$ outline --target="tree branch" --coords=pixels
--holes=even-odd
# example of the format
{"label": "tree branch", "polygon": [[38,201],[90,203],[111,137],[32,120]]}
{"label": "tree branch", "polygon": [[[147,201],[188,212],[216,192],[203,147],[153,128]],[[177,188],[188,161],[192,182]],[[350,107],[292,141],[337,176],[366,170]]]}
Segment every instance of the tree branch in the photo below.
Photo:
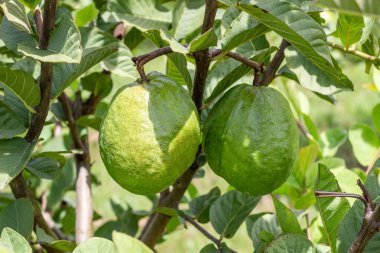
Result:
{"label": "tree branch", "polygon": [[[138,71],[142,80],[146,83],[148,81],[144,69],[144,65],[150,61],[155,59],[160,56],[168,54],[173,53],[173,51],[168,45],[167,47],[159,48],[150,52],[146,54],[131,58],[136,65]],[[263,64],[256,62],[237,53],[233,52],[227,52],[223,55],[231,58],[236,60],[252,68],[257,72],[261,72],[265,71]],[[224,53],[221,49],[209,49],[209,58],[215,58]],[[196,53],[192,54],[195,55]]]}
{"label": "tree branch", "polygon": [[361,181],[359,180],[356,182],[363,192],[363,196],[356,194],[337,192],[332,192],[316,191],[315,193],[317,197],[350,197],[355,198],[361,200],[364,204],[365,208],[363,218],[362,226],[354,241],[349,249],[348,253],[359,253],[363,252],[366,246],[371,239],[376,233],[380,231],[380,205],[377,205],[374,209],[373,203],[368,191]]}
{"label": "tree branch", "polygon": [[[198,168],[198,164],[197,162],[201,147],[200,145],[198,152],[197,157],[190,167],[174,184],[171,192],[160,196],[159,203],[159,207],[166,207],[177,208],[179,203]],[[196,63],[196,67],[193,92],[192,94],[192,98],[199,112],[202,105],[204,88],[208,70],[211,60],[208,49],[206,49],[201,51],[194,53]],[[156,213],[151,215],[147,223],[147,227],[143,229],[143,232],[140,237],[143,242],[150,247],[153,248],[162,235],[170,219],[170,217],[164,214]],[[216,0],[206,0],[206,6],[202,30],[202,34],[212,28],[218,6]]]}
{"label": "tree branch", "polygon": [[[58,97],[63,107],[68,123],[68,125],[75,148],[83,150],[83,154],[76,154],[75,156],[77,172],[76,187],[76,192],[77,196],[76,201],[76,242],[79,244],[92,236],[92,225],[93,213],[91,189],[91,179],[90,166],[91,168],[88,140],[86,139],[81,139],[76,122],[76,118],[85,115],[82,113],[92,113],[94,110],[83,110],[83,105],[79,92],[78,97],[74,104],[64,92]],[[92,93],[86,104],[89,108],[95,108],[97,103],[99,102],[99,99],[91,99]],[[76,108],[75,112],[71,109]]]}
{"label": "tree branch", "polygon": [[[51,63],[41,63],[41,72],[39,85],[40,87],[41,99],[39,105],[35,107],[36,112],[32,117],[31,124],[25,137],[25,141],[31,142],[36,141],[39,137],[43,128],[49,109],[50,103],[52,80],[52,67]],[[33,205],[34,209],[34,214],[35,224],[42,228],[46,233],[56,238],[56,235],[51,230],[44,219],[38,202],[31,193],[21,172],[18,176],[13,179],[10,184],[13,193],[16,198],[20,198],[25,197],[29,198]],[[35,12],[35,16],[38,34],[40,35],[39,40],[40,49],[47,49],[50,34],[54,27],[57,4],[57,0],[45,1],[44,12],[44,18],[42,22],[41,18],[41,14],[39,10]]]}
{"label": "tree branch", "polygon": [[281,64],[284,59],[284,52],[286,48],[290,45],[287,41],[283,40],[281,43],[279,48],[271,62],[268,67],[268,68],[264,74],[263,78],[261,79],[260,84],[262,86],[266,86],[270,84],[275,77],[276,73],[279,68]]}
{"label": "tree branch", "polygon": [[341,51],[347,53],[354,55],[361,58],[370,61],[374,61],[378,59],[376,57],[365,53],[357,50],[351,49],[347,49],[344,47],[333,42],[327,42],[328,46],[330,46],[330,47]]}

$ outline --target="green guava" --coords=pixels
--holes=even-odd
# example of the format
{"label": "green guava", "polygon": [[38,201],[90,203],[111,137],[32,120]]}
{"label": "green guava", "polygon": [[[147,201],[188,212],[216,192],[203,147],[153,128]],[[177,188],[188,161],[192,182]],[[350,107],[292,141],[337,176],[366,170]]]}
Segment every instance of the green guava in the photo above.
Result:
{"label": "green guava", "polygon": [[122,87],[115,95],[102,122],[99,139],[100,153],[106,168],[111,177],[121,186],[127,190],[136,194],[147,195],[158,193],[173,184],[194,161],[201,139],[200,125],[197,110],[187,91],[172,80],[161,74],[155,72],[148,75],[149,83],[140,83],[136,82]]}
{"label": "green guava", "polygon": [[255,195],[263,195],[271,192],[284,183],[290,175],[299,147],[299,134],[289,104],[282,94],[273,88],[265,87],[257,87],[245,84],[241,84],[230,89],[214,106],[206,119],[203,146],[208,163],[211,169],[239,191],[245,192]]}

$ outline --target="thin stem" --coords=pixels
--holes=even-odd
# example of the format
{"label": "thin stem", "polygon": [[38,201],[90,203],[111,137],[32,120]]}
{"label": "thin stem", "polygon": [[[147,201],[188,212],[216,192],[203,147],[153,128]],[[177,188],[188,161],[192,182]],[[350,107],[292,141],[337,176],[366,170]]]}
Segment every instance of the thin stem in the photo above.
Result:
{"label": "thin stem", "polygon": [[[251,67],[257,72],[263,72],[263,64],[261,63],[256,62],[252,60],[237,53],[229,51],[225,53],[225,56],[229,57],[238,61],[246,65]],[[223,52],[221,49],[212,49],[214,50],[210,50],[210,57],[213,58],[214,58],[224,53]]]}
{"label": "thin stem", "polygon": [[[193,219],[189,216],[184,213],[180,212],[179,215],[192,225],[206,237],[210,240],[220,249],[222,248],[222,241],[218,239],[211,234],[205,229],[201,226]],[[231,251],[234,252],[236,251]]]}
{"label": "thin stem", "polygon": [[282,41],[279,48],[276,53],[268,67],[268,68],[263,77],[260,83],[260,85],[268,85],[272,82],[276,75],[276,73],[284,59],[284,52],[286,48],[290,45],[286,40],[282,40]]}
{"label": "thin stem", "polygon": [[355,198],[360,200],[364,203],[366,203],[366,199],[362,196],[357,194],[341,192],[337,192],[319,191],[315,191],[316,196],[319,197],[344,197]]}
{"label": "thin stem", "polygon": [[348,53],[356,56],[369,61],[374,61],[378,59],[376,57],[365,53],[357,50],[351,49],[347,49],[344,47],[336,43],[332,42],[327,42],[328,46],[346,53]]}

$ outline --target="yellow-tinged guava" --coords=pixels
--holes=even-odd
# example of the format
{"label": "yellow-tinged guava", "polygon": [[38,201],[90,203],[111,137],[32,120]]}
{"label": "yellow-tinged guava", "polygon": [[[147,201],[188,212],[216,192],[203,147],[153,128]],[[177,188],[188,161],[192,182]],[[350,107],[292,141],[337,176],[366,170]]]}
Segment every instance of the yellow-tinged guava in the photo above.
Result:
{"label": "yellow-tinged guava", "polygon": [[154,72],[148,75],[149,83],[140,83],[136,82],[122,87],[115,95],[102,122],[99,139],[100,153],[106,168],[111,177],[121,186],[129,191],[137,194],[146,195],[158,193],[173,184],[194,161],[201,139],[201,135],[198,114],[194,104],[186,90],[169,78],[159,73]]}
{"label": "yellow-tinged guava", "polygon": [[265,87],[257,87],[245,84],[241,84],[230,89],[214,106],[206,119],[203,145],[208,164],[215,173],[223,178],[230,184],[240,191],[249,193],[253,195],[262,195],[272,192],[286,181],[290,174],[298,151],[299,143],[298,130],[288,103],[282,94],[273,88]]}

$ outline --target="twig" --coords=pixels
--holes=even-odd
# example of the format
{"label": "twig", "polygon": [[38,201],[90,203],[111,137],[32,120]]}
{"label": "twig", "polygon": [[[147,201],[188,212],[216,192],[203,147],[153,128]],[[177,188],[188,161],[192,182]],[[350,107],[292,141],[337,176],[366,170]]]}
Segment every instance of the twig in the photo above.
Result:
{"label": "twig", "polygon": [[[225,53],[225,56],[229,57],[238,61],[246,65],[251,67],[257,72],[263,72],[263,64],[261,63],[256,62],[237,53],[229,51]],[[210,57],[213,58],[214,58],[222,54],[224,52],[220,49],[212,49],[214,50],[210,50]]]}
{"label": "twig", "polygon": [[[39,105],[35,107],[36,112],[32,117],[31,123],[25,138],[26,141],[31,142],[36,141],[39,137],[42,131],[50,106],[50,101],[52,81],[52,63],[41,63],[41,72],[39,85],[40,87],[41,99]],[[16,198],[20,198],[25,197],[29,198],[33,205],[34,209],[34,217],[35,223],[39,226],[48,234],[54,237],[57,237],[51,230],[44,219],[38,202],[31,193],[21,173],[11,181],[10,185],[13,193]],[[50,34],[54,27],[57,4],[57,0],[45,1],[44,12],[44,17],[42,22],[40,22],[41,16],[39,11],[35,11],[37,29],[39,31],[39,45],[41,49],[47,49]]]}
{"label": "twig", "polygon": [[347,49],[344,47],[333,42],[327,42],[328,46],[329,46],[333,48],[341,51],[347,53],[351,54],[366,60],[373,61],[377,60],[377,58],[376,57],[365,53],[357,50],[351,49]]}
{"label": "twig", "polygon": [[361,200],[364,204],[365,208],[363,216],[363,220],[361,228],[350,248],[348,253],[362,253],[368,243],[375,234],[380,231],[380,205],[378,205],[374,208],[372,200],[368,191],[361,181],[358,179],[357,183],[362,190],[363,196],[356,194],[337,192],[332,192],[316,191],[315,193],[317,197],[350,197],[355,198]]}
{"label": "twig", "polygon": [[57,235],[58,239],[63,240],[67,240],[68,238],[58,226],[53,219],[51,215],[47,210],[47,194],[45,193],[43,193],[41,197],[41,211],[44,218],[44,219],[52,231]]}
{"label": "twig", "polygon": [[151,52],[137,57],[133,57],[132,60],[136,65],[138,71],[143,82],[147,83],[149,81],[145,73],[144,68],[144,64],[160,56],[171,53],[174,51],[168,46],[169,47],[160,48],[155,50]]}
{"label": "twig", "polygon": [[341,192],[337,192],[319,191],[315,191],[316,196],[319,197],[344,197],[355,198],[360,200],[364,203],[366,203],[366,199],[362,196],[357,194]]}
{"label": "twig", "polygon": [[[178,214],[184,219],[191,224],[199,231],[210,240],[219,248],[217,249],[222,249],[223,245],[222,246],[222,241],[218,239],[211,234],[205,229],[201,226],[193,219],[189,216],[182,212]],[[232,250],[231,251],[231,252],[236,253],[236,251]]]}
{"label": "twig", "polygon": [[260,85],[269,85],[275,77],[276,75],[276,73],[279,68],[281,64],[284,59],[284,52],[286,48],[290,45],[286,40],[282,40],[282,41],[279,48],[276,53],[268,67],[267,71],[265,72],[263,77],[261,81],[260,80]]}

